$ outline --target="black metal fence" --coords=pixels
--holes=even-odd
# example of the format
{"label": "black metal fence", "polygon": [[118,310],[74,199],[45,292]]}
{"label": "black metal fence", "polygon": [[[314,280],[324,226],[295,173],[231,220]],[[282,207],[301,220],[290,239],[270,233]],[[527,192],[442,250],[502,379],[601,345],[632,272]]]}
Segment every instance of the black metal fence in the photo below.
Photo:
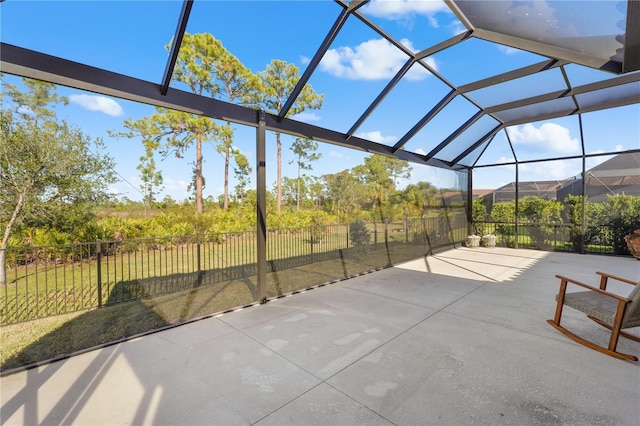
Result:
{"label": "black metal fence", "polygon": [[[6,267],[7,283],[0,287],[0,324],[6,324],[125,302],[231,280],[254,276],[257,268],[256,231],[245,231],[188,236],[106,241],[52,246],[7,248],[6,253]],[[351,253],[349,226],[345,224],[274,230],[268,230],[267,259],[268,273],[324,261],[348,257]],[[426,254],[433,248],[462,243],[466,235],[467,225],[464,215],[452,215],[451,219],[435,218],[407,219],[396,222],[369,223],[371,250],[387,249],[395,245],[422,245],[426,248],[419,253]]]}
{"label": "black metal fence", "polygon": [[474,229],[481,230],[483,234],[491,234],[496,236],[496,242],[497,246],[536,249],[552,251],[594,254],[631,256],[624,241],[625,231],[611,225],[595,225],[587,226],[583,234],[580,228],[570,224],[518,224],[516,234],[516,223],[488,222],[479,222],[473,224]]}

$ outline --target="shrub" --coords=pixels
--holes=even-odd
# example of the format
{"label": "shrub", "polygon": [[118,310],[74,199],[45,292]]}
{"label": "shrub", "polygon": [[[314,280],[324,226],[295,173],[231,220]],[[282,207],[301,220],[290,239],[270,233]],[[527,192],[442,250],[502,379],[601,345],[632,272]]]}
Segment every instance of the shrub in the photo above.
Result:
{"label": "shrub", "polygon": [[617,195],[609,195],[607,199],[603,204],[602,213],[602,222],[609,226],[611,230],[614,249],[614,253],[626,255],[630,253],[626,244],[624,237],[633,233],[633,231],[640,228],[640,197],[619,194]]}
{"label": "shrub", "polygon": [[483,236],[485,232],[485,223],[487,216],[487,211],[486,207],[484,203],[484,199],[479,198],[473,200],[472,207],[472,216],[473,234]]}
{"label": "shrub", "polygon": [[354,222],[350,223],[349,228],[349,234],[352,246],[354,249],[356,260],[361,261],[368,254],[370,241],[370,232],[367,227],[364,221],[358,219]]}

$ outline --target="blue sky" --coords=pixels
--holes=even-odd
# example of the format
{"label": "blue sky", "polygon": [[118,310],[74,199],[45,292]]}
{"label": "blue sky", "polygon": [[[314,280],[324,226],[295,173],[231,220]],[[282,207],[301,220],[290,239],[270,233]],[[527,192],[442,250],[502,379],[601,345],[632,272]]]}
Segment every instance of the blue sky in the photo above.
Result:
{"label": "blue sky", "polygon": [[[8,0],[0,4],[2,41],[151,81],[161,81],[167,54],[165,46],[174,34],[181,1],[24,1]],[[191,33],[210,32],[254,72],[262,71],[273,58],[296,64],[303,71],[341,10],[333,1],[198,1],[194,3],[187,31]],[[408,58],[355,18],[350,17],[309,83],[317,92],[325,95],[323,109],[303,113],[296,119],[345,132]],[[110,138],[107,131],[123,131],[124,119],[143,117],[154,112],[152,107],[62,87],[60,93],[69,97],[70,106],[59,109],[59,115],[83,129],[90,136],[103,138],[117,163],[117,172],[126,180],[112,187],[113,192],[139,200],[137,163],[143,151],[139,140]],[[413,68],[356,133],[377,142],[392,144],[400,138],[449,91],[448,87],[426,71]],[[410,50],[418,51],[447,39],[465,29],[442,1],[375,1],[361,10]],[[428,58],[426,62],[454,84],[463,84],[541,61],[537,55],[473,39]],[[526,160],[579,154],[581,146],[578,117],[570,117],[510,128],[510,135],[519,159]],[[635,105],[584,115],[585,147],[588,153],[640,148],[640,108]],[[457,99],[405,147],[409,150],[425,154],[474,113],[476,108],[462,99]],[[186,154],[184,159],[168,158],[160,162],[165,180],[163,193],[180,200],[185,199],[194,155]],[[365,153],[320,143],[322,158],[314,164],[313,174],[335,173],[361,163]],[[561,179],[579,174],[581,161],[557,161],[522,165],[520,181]],[[204,150],[205,195],[218,196],[222,191],[222,158],[209,143]],[[514,180],[513,166],[479,170],[474,178],[475,188],[495,188]],[[443,187],[455,186],[456,174],[442,170],[415,165],[411,181],[426,180]],[[504,137],[501,133],[486,151],[479,164],[511,161],[513,157]],[[255,129],[235,125],[235,144],[252,162],[255,158]],[[602,78],[602,72],[573,65],[566,68],[569,77],[583,84]],[[507,86],[491,95],[507,102],[542,83],[532,80],[529,85]],[[275,182],[275,138],[269,134],[267,150],[268,183]],[[288,147],[293,138],[283,136],[284,176],[294,177],[296,173]],[[558,74],[549,73],[544,84],[557,84]],[[589,161],[589,167],[607,158]],[[5,76],[7,81],[16,83],[16,78]],[[477,101],[488,95],[478,92]]]}

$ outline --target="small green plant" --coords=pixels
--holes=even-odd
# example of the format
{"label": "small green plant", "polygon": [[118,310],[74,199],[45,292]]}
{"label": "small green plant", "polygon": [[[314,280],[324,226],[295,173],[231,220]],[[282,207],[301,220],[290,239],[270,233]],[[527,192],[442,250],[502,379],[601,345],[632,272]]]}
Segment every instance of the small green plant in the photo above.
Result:
{"label": "small green plant", "polygon": [[370,232],[367,228],[365,222],[359,219],[349,225],[349,232],[351,243],[354,249],[356,258],[359,262],[367,255],[369,250],[370,236]]}
{"label": "small green plant", "polygon": [[473,233],[476,235],[483,236],[485,233],[485,222],[487,218],[487,209],[484,203],[484,199],[480,198],[473,200],[472,207],[472,215]]}
{"label": "small green plant", "polygon": [[309,218],[310,242],[311,244],[315,244],[320,243],[327,232],[328,219],[328,215],[326,213],[318,211],[318,212],[312,212]]}

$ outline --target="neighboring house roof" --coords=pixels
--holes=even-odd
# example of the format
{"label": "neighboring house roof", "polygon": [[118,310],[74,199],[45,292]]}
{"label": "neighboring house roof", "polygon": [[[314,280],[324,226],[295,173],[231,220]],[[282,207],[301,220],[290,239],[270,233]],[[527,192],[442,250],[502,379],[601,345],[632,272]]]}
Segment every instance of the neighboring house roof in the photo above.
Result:
{"label": "neighboring house roof", "polygon": [[[640,195],[640,153],[625,153],[616,156],[586,171],[587,196],[593,201],[603,201],[607,195],[614,194]],[[562,199],[571,194],[576,195],[581,193],[582,181],[581,176],[563,180],[518,182],[520,196],[531,195],[535,193],[540,194],[553,195],[553,199]],[[511,182],[488,194],[494,194],[493,201],[507,201],[515,198],[515,182]]]}
{"label": "neighboring house roof", "polygon": [[[518,183],[519,191],[523,191],[532,192],[536,191],[543,192],[554,190],[556,190],[561,187],[562,187],[565,181],[554,180],[552,181],[538,181],[520,182]],[[515,192],[515,182],[511,182],[495,190],[495,192]]]}
{"label": "neighboring house roof", "polygon": [[491,189],[473,189],[472,192],[472,196],[474,199],[483,197],[488,194],[489,194],[494,191]]}
{"label": "neighboring house roof", "polygon": [[587,171],[587,174],[592,173],[598,176],[615,176],[636,175],[640,176],[640,152],[633,153],[626,153],[623,155],[617,155]]}

